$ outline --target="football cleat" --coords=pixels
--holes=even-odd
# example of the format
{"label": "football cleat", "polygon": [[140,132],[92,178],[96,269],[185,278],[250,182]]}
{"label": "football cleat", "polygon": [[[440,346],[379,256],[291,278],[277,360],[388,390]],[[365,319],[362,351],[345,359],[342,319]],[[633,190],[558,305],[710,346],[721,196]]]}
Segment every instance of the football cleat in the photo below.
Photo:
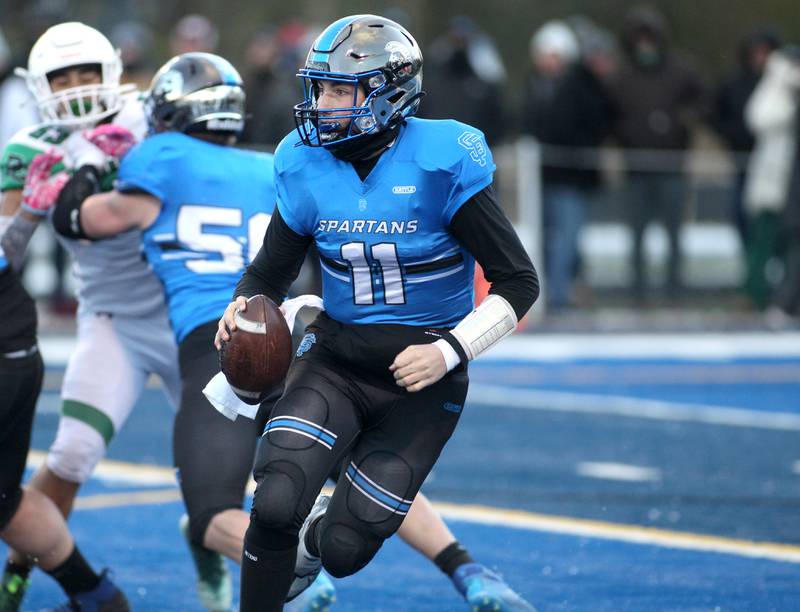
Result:
{"label": "football cleat", "polygon": [[500,576],[492,572],[482,565],[477,563],[468,563],[459,567],[454,573],[452,577],[454,584],[470,606],[473,612],[535,612],[535,608],[510,588]]}
{"label": "football cleat", "polygon": [[191,542],[189,534],[189,515],[183,514],[179,523],[180,530],[187,542],[197,571],[197,593],[203,607],[210,612],[227,612],[232,608],[233,596],[232,578],[224,558],[221,554]]}
{"label": "football cleat", "polygon": [[101,574],[101,581],[95,589],[85,592],[72,595],[69,601],[53,610],[52,612],[130,612],[130,606],[124,594],[110,579],[108,575],[108,570],[104,570]]}
{"label": "football cleat", "polygon": [[30,582],[30,578],[24,578],[18,574],[5,571],[0,584],[0,612],[18,612]]}
{"label": "football cleat", "polygon": [[291,601],[303,592],[315,581],[321,570],[322,563],[320,557],[310,555],[306,545],[306,535],[311,525],[323,516],[327,509],[331,496],[321,494],[317,498],[309,514],[306,518],[299,532],[299,540],[294,572],[294,578],[287,595],[286,602]]}
{"label": "football cleat", "polygon": [[310,586],[302,592],[290,602],[284,605],[283,612],[328,612],[331,606],[336,600],[336,590],[331,580],[323,570]]}

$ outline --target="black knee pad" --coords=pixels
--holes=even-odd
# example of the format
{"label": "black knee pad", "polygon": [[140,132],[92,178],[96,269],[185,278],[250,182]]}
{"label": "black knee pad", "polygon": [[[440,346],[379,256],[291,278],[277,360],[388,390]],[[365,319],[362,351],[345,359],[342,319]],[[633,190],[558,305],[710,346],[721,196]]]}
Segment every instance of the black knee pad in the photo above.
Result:
{"label": "black knee pad", "polygon": [[0,531],[6,528],[6,527],[16,513],[21,502],[23,493],[21,487],[18,486],[14,489],[7,492],[6,491],[0,492]]}
{"label": "black knee pad", "polygon": [[346,466],[345,473],[352,484],[349,488],[346,502],[348,511],[358,520],[368,524],[371,531],[388,538],[399,527],[410,507],[417,490],[413,488],[413,469],[404,458],[394,453],[383,451],[374,451],[357,461],[352,461]]}
{"label": "black knee pad", "polygon": [[326,525],[320,541],[320,552],[323,566],[328,573],[337,578],[342,578],[354,574],[364,567],[374,556],[382,545],[384,538],[367,530],[357,530],[351,526],[338,523]]}
{"label": "black knee pad", "polygon": [[299,467],[287,461],[275,461],[260,468],[258,474],[258,484],[254,497],[252,509],[253,519],[266,528],[292,532],[298,532],[301,524],[297,510],[305,489],[305,475]]}
{"label": "black knee pad", "polygon": [[240,509],[242,497],[238,490],[231,489],[230,491],[223,490],[203,491],[184,490],[183,494],[189,517],[189,536],[192,543],[202,546],[205,534],[214,516],[224,511],[232,509]]}

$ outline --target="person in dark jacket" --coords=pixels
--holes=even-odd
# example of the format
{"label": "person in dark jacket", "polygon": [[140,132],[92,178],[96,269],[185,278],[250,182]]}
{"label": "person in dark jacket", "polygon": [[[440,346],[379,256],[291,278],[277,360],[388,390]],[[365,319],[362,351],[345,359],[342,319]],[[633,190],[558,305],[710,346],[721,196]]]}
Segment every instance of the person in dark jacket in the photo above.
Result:
{"label": "person in dark jacket", "polygon": [[674,295],[681,288],[679,233],[687,190],[687,182],[683,174],[684,155],[690,144],[690,129],[692,121],[707,114],[708,100],[706,85],[689,58],[669,46],[666,24],[661,14],[651,7],[634,7],[627,15],[621,40],[625,58],[620,70],[608,83],[617,112],[615,137],[626,152],[628,221],[633,235],[633,257],[634,289],[639,297],[643,295],[647,285],[643,252],[643,234],[649,222],[660,218],[666,227],[670,246],[666,284],[667,294]]}
{"label": "person in dark jacket", "polygon": [[531,42],[532,70],[526,84],[521,123],[524,132],[530,134],[542,144],[542,192],[547,306],[555,310],[571,304],[573,283],[579,260],[578,243],[580,232],[585,222],[592,193],[599,185],[597,149],[609,133],[613,116],[611,103],[596,73],[596,54],[608,54],[610,49],[596,44],[598,39],[581,41],[569,26],[561,21],[550,21],[534,33]]}

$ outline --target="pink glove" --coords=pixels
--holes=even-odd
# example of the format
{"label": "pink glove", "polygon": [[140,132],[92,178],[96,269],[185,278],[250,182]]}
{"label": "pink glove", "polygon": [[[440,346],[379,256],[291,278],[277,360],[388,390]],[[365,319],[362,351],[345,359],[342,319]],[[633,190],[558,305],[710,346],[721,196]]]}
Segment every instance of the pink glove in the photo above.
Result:
{"label": "pink glove", "polygon": [[24,186],[22,192],[22,208],[32,214],[39,216],[45,216],[54,205],[64,185],[69,180],[69,176],[64,170],[52,175],[52,168],[62,161],[62,156],[54,151],[53,149],[35,156],[29,166]]}
{"label": "pink glove", "polygon": [[114,124],[103,124],[91,130],[84,132],[84,138],[101,150],[104,154],[117,160],[119,160],[136,144],[136,140],[132,132],[125,128]]}

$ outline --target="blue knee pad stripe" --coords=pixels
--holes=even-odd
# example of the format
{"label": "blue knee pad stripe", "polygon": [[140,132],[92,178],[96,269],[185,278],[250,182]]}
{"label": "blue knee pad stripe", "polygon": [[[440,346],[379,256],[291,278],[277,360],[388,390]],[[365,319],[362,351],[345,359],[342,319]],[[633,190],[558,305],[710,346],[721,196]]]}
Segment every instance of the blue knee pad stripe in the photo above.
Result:
{"label": "blue knee pad stripe", "polygon": [[367,477],[351,462],[348,467],[345,475],[354,487],[375,503],[395,514],[401,515],[405,515],[409,510],[413,501],[404,499],[394,494],[379,486]]}
{"label": "blue knee pad stripe", "polygon": [[262,436],[274,431],[289,431],[313,439],[330,450],[336,442],[337,436],[328,430],[324,429],[309,421],[295,417],[281,416],[269,420],[263,432]]}

